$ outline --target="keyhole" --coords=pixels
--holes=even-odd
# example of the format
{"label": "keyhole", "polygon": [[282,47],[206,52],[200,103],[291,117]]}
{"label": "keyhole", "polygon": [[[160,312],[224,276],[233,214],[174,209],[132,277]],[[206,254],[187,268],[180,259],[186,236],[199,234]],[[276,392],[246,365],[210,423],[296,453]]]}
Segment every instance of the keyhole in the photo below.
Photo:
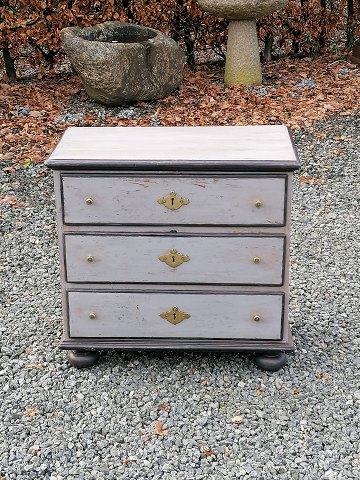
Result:
{"label": "keyhole", "polygon": [[172,256],[172,262],[175,263],[175,258],[176,257]]}
{"label": "keyhole", "polygon": [[174,204],[174,197],[171,197],[171,201],[173,207]]}
{"label": "keyhole", "polygon": [[173,320],[176,321],[176,313],[173,313]]}

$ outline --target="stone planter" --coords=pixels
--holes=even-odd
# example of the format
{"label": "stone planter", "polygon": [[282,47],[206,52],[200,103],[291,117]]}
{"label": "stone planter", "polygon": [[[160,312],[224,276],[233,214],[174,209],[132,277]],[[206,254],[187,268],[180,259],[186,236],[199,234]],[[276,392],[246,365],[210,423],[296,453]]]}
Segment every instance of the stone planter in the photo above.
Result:
{"label": "stone planter", "polygon": [[242,84],[252,86],[261,84],[262,80],[259,51],[256,27],[256,18],[267,15],[278,9],[286,6],[288,0],[198,0],[199,5],[206,11],[217,17],[229,19],[229,25],[224,83],[227,85],[235,85]]}
{"label": "stone planter", "polygon": [[87,93],[94,101],[110,106],[124,105],[142,100],[151,100],[165,97],[178,88],[182,81],[185,58],[184,53],[177,43],[159,31],[141,26],[120,22],[107,22],[91,27],[72,27],[64,28],[60,33],[66,53],[74,69],[83,81]]}

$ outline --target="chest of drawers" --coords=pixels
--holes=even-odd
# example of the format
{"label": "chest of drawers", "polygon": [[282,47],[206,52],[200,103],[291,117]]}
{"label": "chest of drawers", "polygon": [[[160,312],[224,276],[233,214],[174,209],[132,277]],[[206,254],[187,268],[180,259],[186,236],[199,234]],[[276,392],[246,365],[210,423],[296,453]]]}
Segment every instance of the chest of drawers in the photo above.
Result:
{"label": "chest of drawers", "polygon": [[277,370],[286,363],[286,352],[294,349],[288,323],[288,279],[290,210],[292,173],[300,165],[288,131],[284,126],[244,127],[111,127],[69,128],[46,163],[54,172],[60,252],[63,303],[64,333],[60,348],[67,349],[69,362],[76,367],[90,366],[97,361],[99,350],[113,349],[126,350],[225,350],[255,352],[255,361],[262,369]]}

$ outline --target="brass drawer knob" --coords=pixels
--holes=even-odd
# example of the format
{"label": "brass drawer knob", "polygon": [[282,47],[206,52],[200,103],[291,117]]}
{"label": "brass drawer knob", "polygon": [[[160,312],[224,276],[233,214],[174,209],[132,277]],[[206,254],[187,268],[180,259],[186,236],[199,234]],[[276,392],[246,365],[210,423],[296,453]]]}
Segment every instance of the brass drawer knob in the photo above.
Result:
{"label": "brass drawer knob", "polygon": [[163,255],[159,256],[159,260],[166,263],[168,266],[173,267],[177,267],[183,263],[184,262],[188,262],[191,258],[179,252],[175,249],[172,249]]}
{"label": "brass drawer knob", "polygon": [[259,264],[261,260],[260,261],[260,257],[255,256],[253,259],[253,261],[255,264]]}
{"label": "brass drawer knob", "polygon": [[256,200],[255,205],[258,209],[259,208],[263,205],[262,204],[261,200]]}
{"label": "brass drawer knob", "polygon": [[253,318],[253,320],[257,322],[261,320],[261,317],[258,315],[254,315]]}
{"label": "brass drawer knob", "polygon": [[96,313],[92,312],[90,312],[88,316],[90,320],[91,319],[92,320],[96,318]]}
{"label": "brass drawer knob", "polygon": [[93,203],[93,199],[91,198],[87,198],[85,202],[86,202],[87,205],[92,205]]}
{"label": "brass drawer knob", "polygon": [[180,208],[184,205],[186,205],[190,203],[191,202],[187,199],[182,197],[172,190],[168,195],[165,196],[158,199],[158,203],[163,205],[167,208],[171,210],[176,210]]}
{"label": "brass drawer knob", "polygon": [[90,255],[87,257],[87,261],[90,263],[93,263],[94,261],[94,257]]}
{"label": "brass drawer knob", "polygon": [[165,319],[169,322],[175,325],[180,323],[184,320],[190,318],[189,314],[180,310],[179,309],[178,307],[174,306],[172,309],[166,312],[159,313],[160,317],[161,317]]}

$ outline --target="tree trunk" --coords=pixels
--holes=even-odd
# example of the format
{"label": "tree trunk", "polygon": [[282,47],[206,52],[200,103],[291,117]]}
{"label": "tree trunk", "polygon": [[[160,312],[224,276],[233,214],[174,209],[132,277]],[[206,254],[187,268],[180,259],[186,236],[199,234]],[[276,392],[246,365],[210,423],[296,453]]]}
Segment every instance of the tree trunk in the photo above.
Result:
{"label": "tree trunk", "polygon": [[264,55],[263,57],[264,61],[271,61],[273,57],[272,56],[272,51],[274,40],[274,38],[272,34],[268,34],[265,38]]}
{"label": "tree trunk", "polygon": [[196,64],[194,51],[195,41],[192,37],[191,30],[191,19],[188,13],[186,5],[182,0],[177,2],[181,7],[181,15],[183,22],[184,42],[185,42],[187,62],[190,67],[194,69]]}
{"label": "tree trunk", "polygon": [[174,41],[179,42],[180,37],[181,25],[181,19],[183,7],[183,1],[181,0],[177,0],[174,16],[172,19],[171,28],[171,37],[172,37]]}
{"label": "tree trunk", "polygon": [[[320,50],[324,48],[326,43],[326,27],[322,24],[318,39],[319,44],[319,48]],[[320,6],[324,9],[328,8],[327,7],[327,1],[325,0],[320,0]]]}
{"label": "tree trunk", "polygon": [[347,37],[345,46],[347,50],[351,49],[355,39],[355,23],[354,19],[355,15],[354,1],[352,0],[347,0],[347,22],[346,29]]}
{"label": "tree trunk", "polygon": [[16,72],[13,59],[11,56],[10,51],[7,43],[6,42],[2,49],[6,73],[10,82],[15,82],[17,78],[16,76]]}

